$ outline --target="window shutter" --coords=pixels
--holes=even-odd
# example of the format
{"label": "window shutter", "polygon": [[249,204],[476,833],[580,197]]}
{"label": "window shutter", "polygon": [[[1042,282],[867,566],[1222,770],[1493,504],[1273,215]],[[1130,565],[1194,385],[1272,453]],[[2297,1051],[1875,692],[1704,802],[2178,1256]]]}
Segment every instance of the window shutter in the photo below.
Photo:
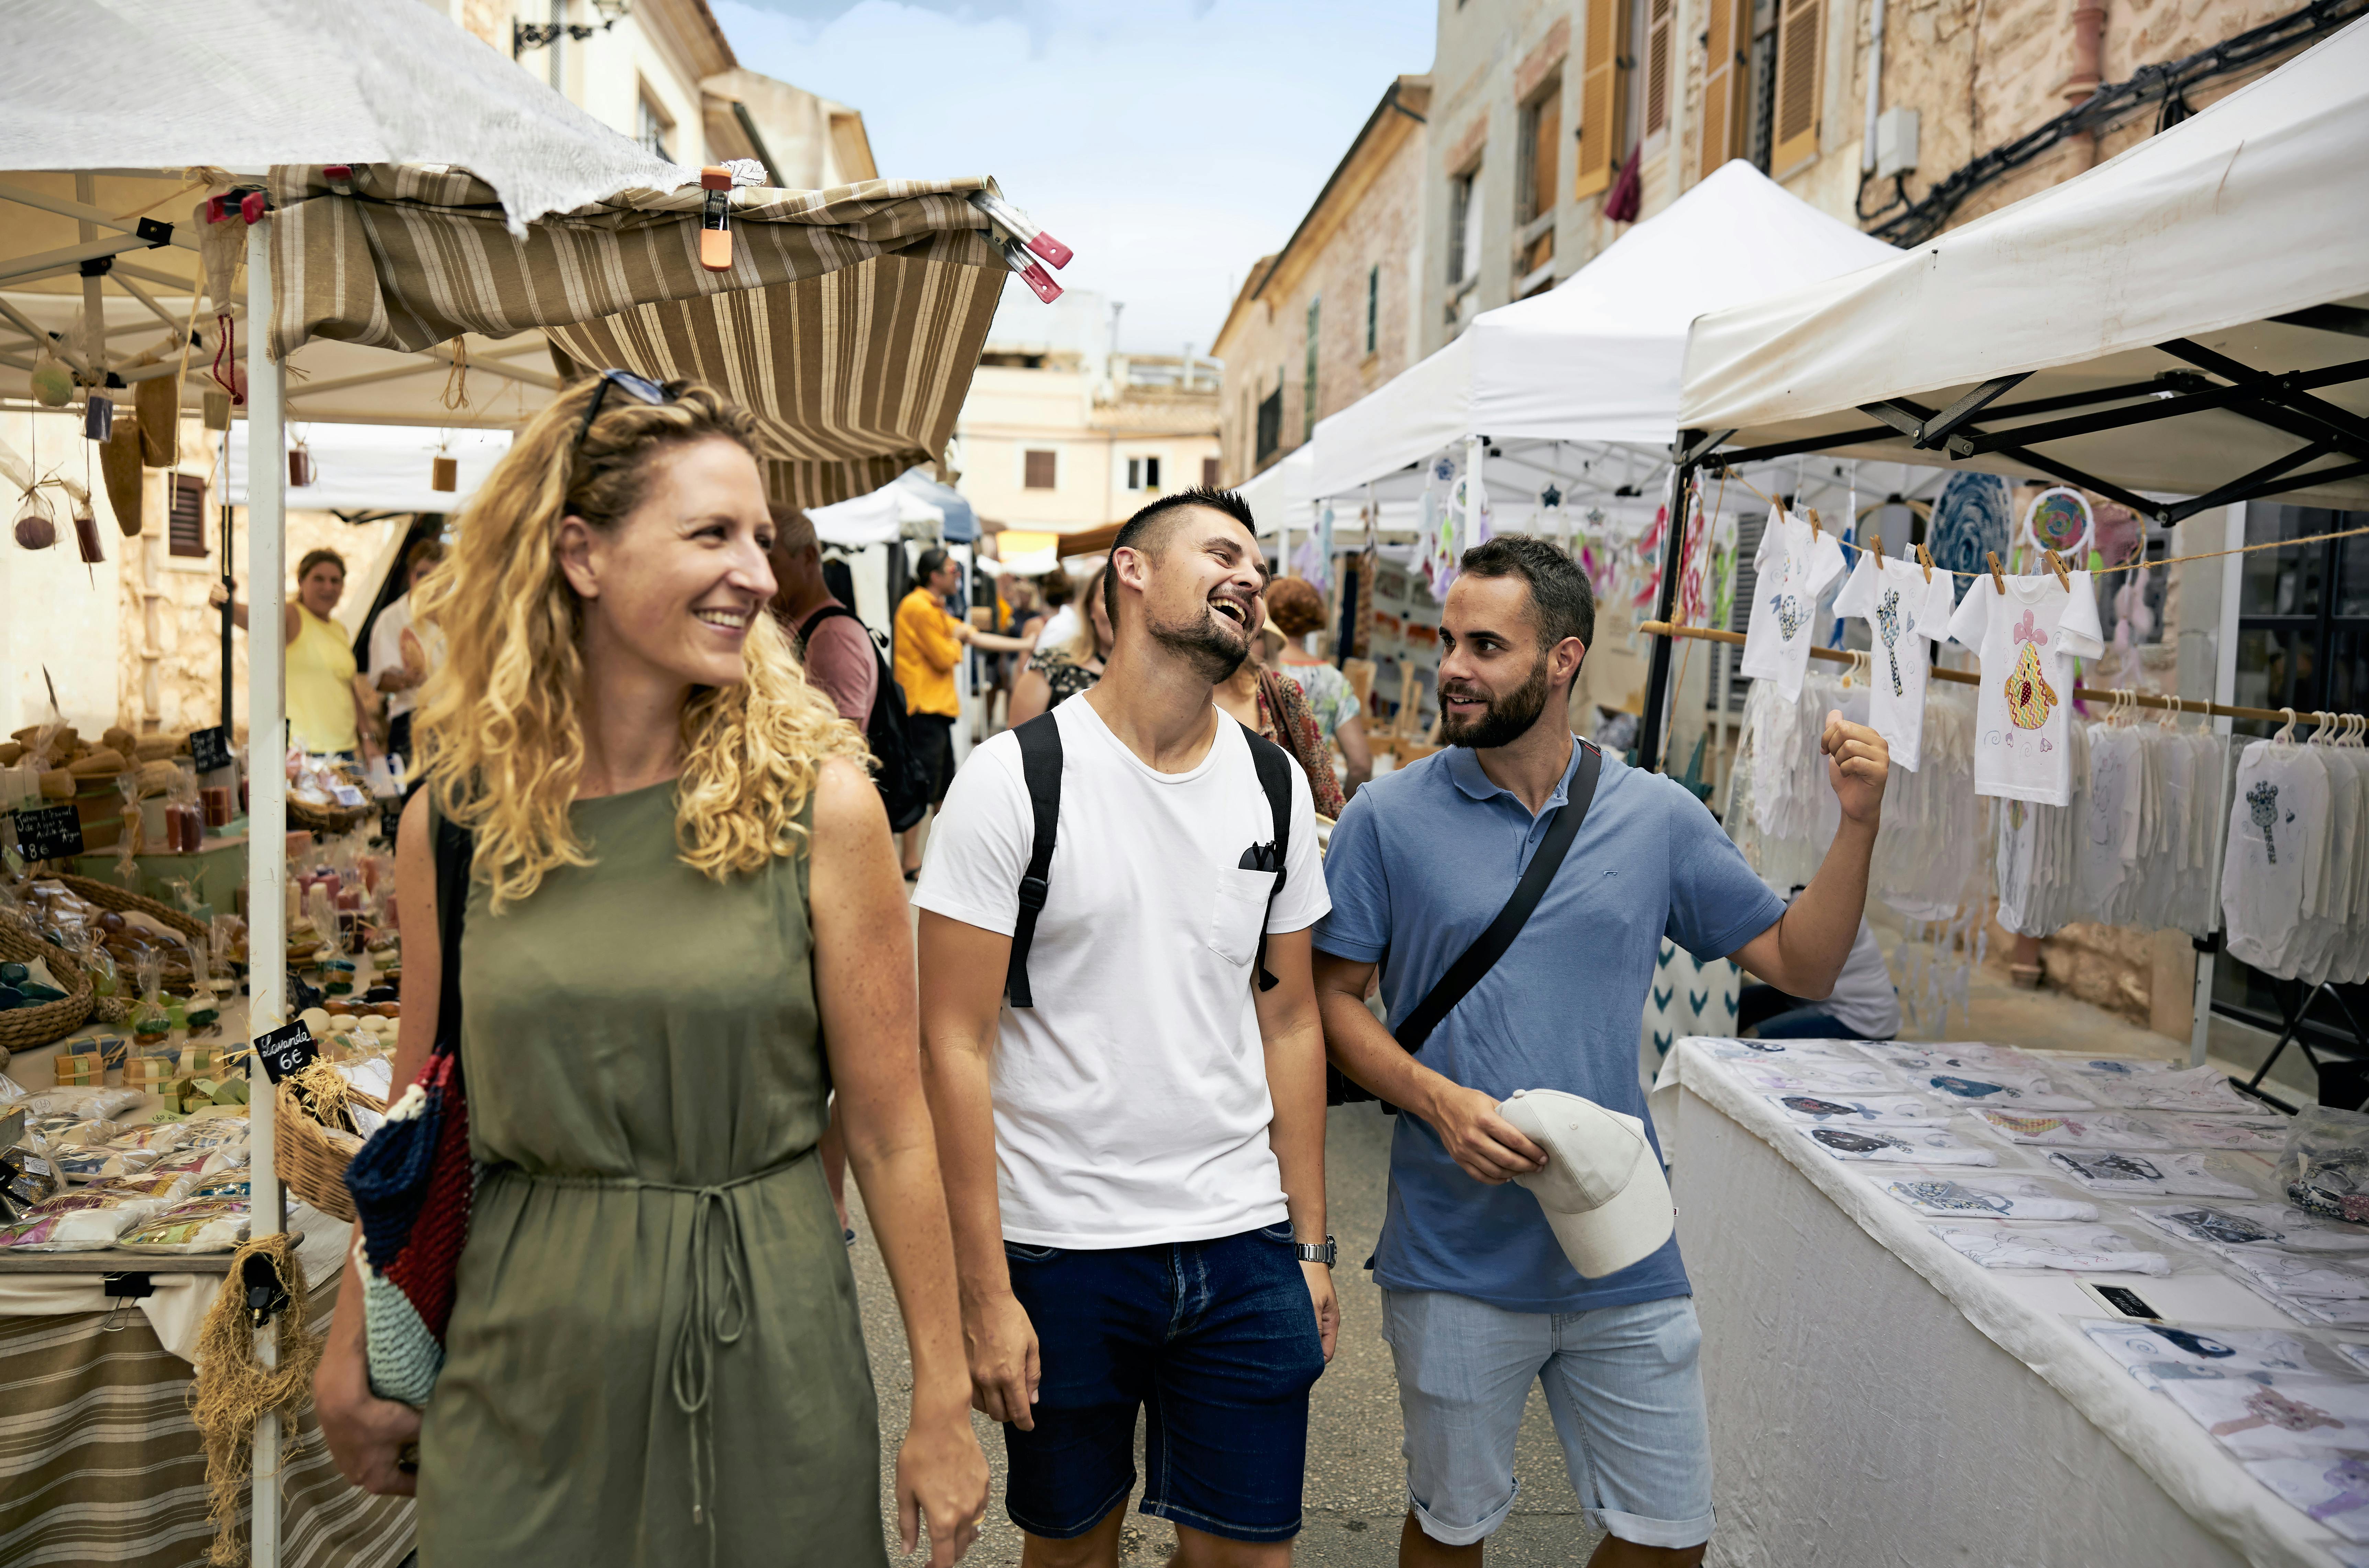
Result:
{"label": "window shutter", "polygon": [[1201,461],[1201,485],[1207,488],[1216,488],[1219,485],[1220,475],[1219,459],[1213,457],[1204,457]]}
{"label": "window shutter", "polygon": [[1697,179],[1706,177],[1728,161],[1741,155],[1743,120],[1741,99],[1745,78],[1742,44],[1748,0],[1711,0],[1708,29],[1704,102]]}
{"label": "window shutter", "polygon": [[1318,419],[1318,354],[1321,297],[1310,300],[1307,313],[1303,392],[1303,439],[1312,436],[1313,428]]}
{"label": "window shutter", "polygon": [[1621,119],[1619,56],[1625,6],[1620,0],[1585,0],[1585,10],[1577,148],[1572,197],[1580,200],[1599,193],[1610,184],[1618,162]]}
{"label": "window shutter", "polygon": [[1823,0],[1783,0],[1779,41],[1771,170],[1782,172],[1816,152],[1819,130],[1820,40]]}
{"label": "window shutter", "polygon": [[204,522],[205,480],[194,475],[177,473],[172,475],[168,516],[168,555],[175,557],[207,558],[208,553]]}
{"label": "window shutter", "polygon": [[1661,132],[1667,127],[1671,81],[1674,0],[1650,0],[1646,52],[1645,110],[1644,135],[1651,136]]}
{"label": "window shutter", "polygon": [[1056,452],[1052,451],[1030,450],[1024,453],[1024,487],[1031,489],[1051,489],[1057,487]]}

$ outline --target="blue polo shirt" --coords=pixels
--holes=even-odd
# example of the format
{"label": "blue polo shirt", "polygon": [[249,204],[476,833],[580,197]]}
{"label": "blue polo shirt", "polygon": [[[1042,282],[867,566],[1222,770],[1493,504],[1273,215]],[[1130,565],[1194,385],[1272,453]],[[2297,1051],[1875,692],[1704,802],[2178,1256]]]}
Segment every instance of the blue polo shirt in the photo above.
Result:
{"label": "blue polo shirt", "polygon": [[[1428,1037],[1420,1060],[1455,1082],[1504,1099],[1518,1089],[1559,1089],[1649,1122],[1637,1067],[1642,1009],[1664,934],[1702,959],[1726,956],[1776,922],[1785,910],[1700,801],[1677,783],[1605,756],[1590,812],[1552,883],[1509,950]],[[1450,748],[1362,786],[1334,829],[1323,861],[1333,908],[1312,936],[1316,948],[1356,961],[1384,961],[1381,993],[1395,1028],[1508,899],[1566,795],[1583,752],[1574,745],[1571,765],[1539,817],[1485,776],[1470,749]],[[1584,1280],[1566,1260],[1534,1196],[1519,1185],[1484,1185],[1458,1168],[1428,1123],[1405,1114],[1396,1118],[1387,1216],[1373,1267],[1377,1283],[1392,1289],[1448,1291],[1521,1312],[1574,1311],[1690,1294],[1675,1238],[1650,1257],[1600,1280]]]}

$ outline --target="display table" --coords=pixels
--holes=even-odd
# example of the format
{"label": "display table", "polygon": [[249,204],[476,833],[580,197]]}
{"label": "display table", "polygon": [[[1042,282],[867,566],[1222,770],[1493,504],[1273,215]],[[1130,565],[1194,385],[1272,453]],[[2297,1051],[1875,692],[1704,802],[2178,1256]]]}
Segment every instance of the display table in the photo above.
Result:
{"label": "display table", "polygon": [[[1673,1186],[1679,1236],[1701,1318],[1719,1516],[1711,1562],[1789,1568],[1981,1563],[2185,1568],[2189,1565],[2353,1565],[2369,1557],[2260,1484],[2195,1424],[2096,1348],[2077,1324],[2110,1315],[2077,1280],[2129,1286],[2181,1325],[2278,1327],[2318,1339],[2363,1339],[2363,1333],[2304,1326],[2166,1235],[2171,1277],[1986,1270],[1928,1233],[1928,1218],[1884,1195],[1868,1177],[1883,1168],[1833,1160],[1691,1037],[1677,1045]],[[1999,1174],[2037,1172],[2042,1162],[2027,1150],[1986,1142],[1999,1153]],[[2116,1219],[2114,1198],[2091,1194],[2105,1219]]]}

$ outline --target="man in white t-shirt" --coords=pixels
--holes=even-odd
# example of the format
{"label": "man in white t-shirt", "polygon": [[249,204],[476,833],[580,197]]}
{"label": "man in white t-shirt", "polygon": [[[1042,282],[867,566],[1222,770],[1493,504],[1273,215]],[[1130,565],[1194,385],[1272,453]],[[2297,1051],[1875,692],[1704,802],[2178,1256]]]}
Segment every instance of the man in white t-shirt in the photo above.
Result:
{"label": "man in white t-shirt", "polygon": [[435,663],[441,642],[431,650],[412,620],[411,593],[444,555],[442,544],[430,537],[413,543],[404,561],[405,593],[379,612],[372,624],[370,644],[370,668],[372,685],[386,695],[387,750],[410,761],[412,714],[418,701],[418,690]]}
{"label": "man in white t-shirt", "polygon": [[[1214,687],[1241,665],[1261,624],[1266,568],[1247,507],[1230,492],[1189,489],[1144,508],[1122,528],[1101,583],[1118,640],[1094,689],[975,750],[941,807],[917,890],[924,1067],[953,1224],[976,1406],[1006,1425],[1009,1515],[1024,1533],[1027,1564],[1116,1564],[1139,1409],[1148,1411],[1144,1512],[1172,1520],[1184,1562],[1284,1565],[1299,1526],[1309,1391],[1330,1355],[1338,1320],[1323,1201],[1324,1050],[1310,975],[1310,929],[1329,910],[1306,777],[1289,765],[1283,845],[1254,748],[1268,747],[1213,704]],[[1040,882],[1030,872],[1040,829],[1023,757],[1058,738],[1054,846]],[[1015,966],[1024,878],[1041,906]]]}

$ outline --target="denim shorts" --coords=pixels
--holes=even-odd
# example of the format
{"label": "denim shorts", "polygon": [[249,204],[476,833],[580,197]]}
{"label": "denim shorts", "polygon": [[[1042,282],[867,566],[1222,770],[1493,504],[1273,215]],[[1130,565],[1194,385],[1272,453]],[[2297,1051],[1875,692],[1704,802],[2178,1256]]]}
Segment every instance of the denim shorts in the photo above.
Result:
{"label": "denim shorts", "polygon": [[1103,1250],[1048,1249],[1006,1242],[1013,1288],[1040,1342],[1040,1383],[1033,1431],[1004,1425],[1008,1459],[1007,1513],[1021,1530],[1048,1539],[1083,1535],[1125,1500],[1135,1483],[1134,1436],[1139,1407],[1148,1407],[1144,1512],[1218,1537],[1259,1542],[1288,1539],[1299,1531],[1310,1390],[1325,1365],[1311,1300],[1288,1222],[1215,1240]]}
{"label": "denim shorts", "polygon": [[1707,1542],[1714,1524],[1707,1419],[1698,1359],[1701,1334],[1691,1298],[1684,1296],[1573,1312],[1522,1313],[1443,1292],[1385,1290],[1383,1332],[1394,1356],[1402,1407],[1410,1504],[1425,1535],[1445,1545],[1464,1546],[1485,1539],[1504,1522],[1519,1487],[1513,1470],[1516,1437],[1531,1381],[1541,1381],[1574,1491],[1587,1516],[1611,1535],[1639,1545],[1676,1549]]}

